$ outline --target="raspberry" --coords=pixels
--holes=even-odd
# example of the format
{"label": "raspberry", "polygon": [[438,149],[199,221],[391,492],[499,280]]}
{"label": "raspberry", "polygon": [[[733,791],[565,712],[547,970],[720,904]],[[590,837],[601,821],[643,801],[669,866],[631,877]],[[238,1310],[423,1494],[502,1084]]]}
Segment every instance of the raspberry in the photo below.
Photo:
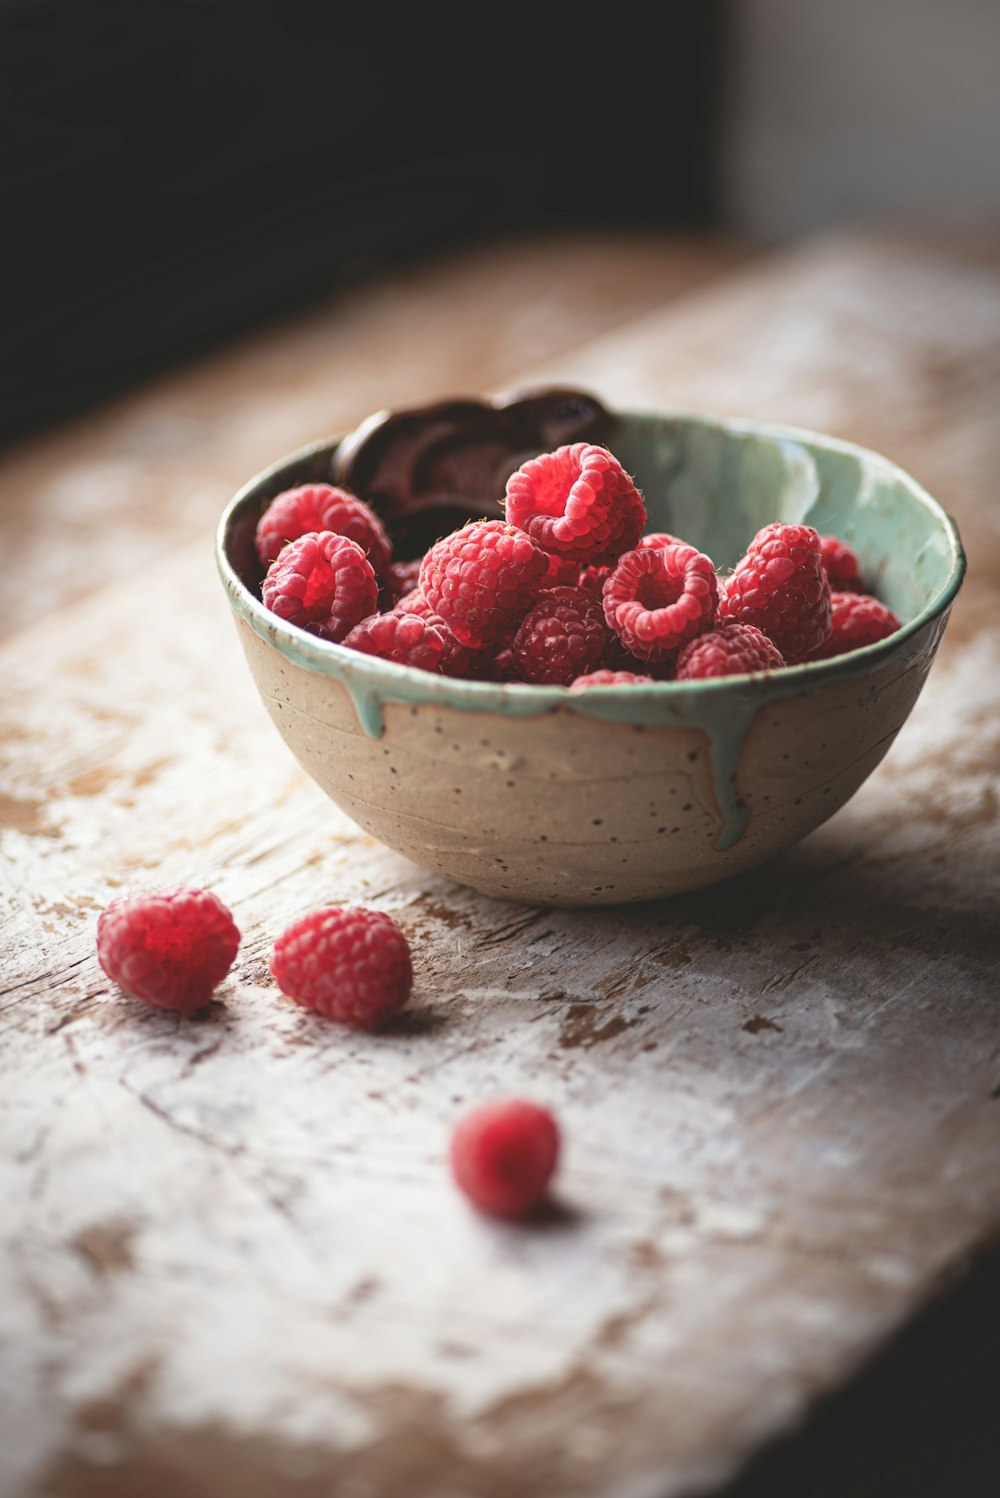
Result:
{"label": "raspberry", "polygon": [[307,534],[287,544],[269,568],[263,587],[263,604],[281,618],[327,640],[340,641],[355,625],[375,611],[377,599],[377,585],[372,567],[360,546],[350,539],[328,532]]}
{"label": "raspberry", "polygon": [[579,582],[580,572],[579,564],[570,558],[559,557],[550,555],[548,572],[543,582],[544,588],[548,589],[560,586],[577,586]]}
{"label": "raspberry", "polygon": [[[613,569],[612,565],[591,564],[580,571],[579,586],[587,588],[599,599],[603,599],[603,585]],[[636,545],[637,550],[653,549],[668,545],[687,544],[666,533],[650,533],[641,537]]]}
{"label": "raspberry", "polygon": [[560,1146],[559,1129],[550,1111],[524,1100],[499,1100],[481,1105],[463,1117],[454,1128],[449,1152],[454,1179],[462,1191],[479,1210],[499,1218],[523,1217],[543,1200],[556,1168]]}
{"label": "raspberry", "polygon": [[[444,629],[437,628],[432,620],[402,610],[380,615],[374,613],[354,627],[342,642],[347,647],[369,655],[443,675],[443,662],[447,648]],[[459,650],[464,648],[451,641]]]}
{"label": "raspberry", "polygon": [[720,621],[755,625],[772,639],[789,665],[803,660],[813,654],[830,634],[830,587],[823,567],[819,535],[809,526],[772,523],[759,531],[726,583],[725,595],[719,606]]}
{"label": "raspberry", "polygon": [[612,570],[612,566],[604,564],[590,564],[579,570],[578,586],[584,588],[599,600],[603,600],[603,585]]}
{"label": "raspberry", "polygon": [[379,519],[365,503],[344,490],[325,484],[311,484],[285,491],[272,500],[259,521],[256,533],[257,552],[262,564],[266,566],[277,558],[285,544],[309,533],[332,532],[355,541],[366,554],[376,574],[384,574],[391,560],[392,546]]}
{"label": "raspberry", "polygon": [[652,683],[654,679],[650,676],[626,671],[617,671],[606,669],[602,669],[577,677],[571,684],[572,690],[578,688]]}
{"label": "raspberry", "polygon": [[654,532],[642,536],[637,544],[636,549],[661,549],[667,546],[688,544],[680,538],[665,532]]}
{"label": "raspberry", "polygon": [[398,611],[414,614],[426,619],[434,619],[438,618],[417,585],[401,597],[395,606]]}
{"label": "raspberry", "polygon": [[384,585],[390,600],[390,606],[396,606],[409,593],[418,588],[421,558],[410,561],[392,563],[387,569],[384,575]]}
{"label": "raspberry", "polygon": [[616,671],[626,671],[643,675],[650,674],[651,670],[649,663],[640,660],[627,649],[617,634],[609,630],[607,647],[600,663],[601,668]]}
{"label": "raspberry", "polygon": [[522,529],[550,553],[585,563],[613,560],[636,545],[647,516],[641,495],[616,459],[605,449],[581,441],[529,460],[511,475],[507,483],[506,510],[508,520]]}
{"label": "raspberry", "polygon": [[523,615],[536,599],[548,571],[549,560],[544,551],[518,528],[501,521],[477,521],[437,542],[425,555],[420,570],[420,589],[431,606],[459,641],[473,648],[508,643]]}
{"label": "raspberry", "polygon": [[396,923],[382,912],[362,907],[327,907],[305,915],[285,930],[275,942],[269,967],[281,990],[298,1003],[336,1021],[360,1029],[375,1030],[403,1008],[411,994],[412,966],[408,941]]}
{"label": "raspberry", "polygon": [[601,664],[608,642],[608,632],[601,605],[585,589],[577,587],[556,587],[543,592],[522,621],[512,642],[513,660],[522,681],[547,685],[568,685],[577,675],[593,670]]}
{"label": "raspberry", "polygon": [[521,680],[516,663],[514,659],[512,648],[508,646],[500,650],[493,658],[490,679],[498,683],[507,683]]}
{"label": "raspberry", "polygon": [[723,624],[692,641],[683,648],[677,660],[675,680],[693,680],[772,670],[784,666],[785,662],[778,649],[768,637],[752,625]]}
{"label": "raspberry", "polygon": [[831,589],[840,592],[865,592],[865,586],[860,573],[860,562],[856,552],[846,543],[833,536],[820,536],[820,543],[823,566],[827,574]]}
{"label": "raspberry", "polygon": [[100,915],[97,926],[97,955],[102,970],[127,994],[153,1006],[188,1013],[204,1005],[232,966],[241,936],[229,910],[214,894],[202,890],[180,890],[124,897],[113,901]]}
{"label": "raspberry", "polygon": [[443,637],[445,648],[440,667],[440,673],[453,678],[476,677],[489,674],[490,659],[489,652],[475,651],[459,642],[444,622],[433,610],[419,589],[415,588],[399,602],[393,612],[398,615],[404,613],[413,614],[433,624]]}
{"label": "raspberry", "polygon": [[876,642],[887,637],[900,628],[900,621],[890,609],[873,597],[849,591],[842,591],[831,594],[831,634],[809,659],[827,659]]}
{"label": "raspberry", "polygon": [[636,549],[622,557],[604,584],[604,612],[608,623],[635,657],[651,662],[667,662],[684,644],[711,627],[716,608],[717,588],[712,562],[693,547],[682,543],[659,548]]}

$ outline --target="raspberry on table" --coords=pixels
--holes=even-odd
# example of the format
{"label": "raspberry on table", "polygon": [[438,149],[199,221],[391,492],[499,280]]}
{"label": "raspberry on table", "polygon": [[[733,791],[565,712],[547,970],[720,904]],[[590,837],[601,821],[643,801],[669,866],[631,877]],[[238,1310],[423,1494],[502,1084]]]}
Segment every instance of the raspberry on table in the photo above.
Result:
{"label": "raspberry on table", "polygon": [[120,897],[111,903],[99,916],[97,927],[97,956],[103,972],[127,994],[152,1006],[188,1013],[201,1007],[230,970],[239,945],[240,933],[229,910],[213,893],[193,888]]}
{"label": "raspberry on table", "polygon": [[752,625],[732,624],[718,624],[715,629],[700,636],[685,646],[677,658],[675,680],[695,680],[772,670],[785,666],[785,661],[771,639]]}
{"label": "raspberry on table", "polygon": [[823,566],[820,539],[816,531],[808,526],[773,523],[761,528],[728,579],[718,612],[720,622],[755,625],[775,643],[787,664],[799,663],[815,653],[830,634],[830,586]]}
{"label": "raspberry on table", "polygon": [[412,988],[412,967],[409,943],[398,925],[386,914],[366,907],[325,907],[301,917],[276,938],[269,967],[282,992],[302,1006],[356,1029],[375,1030],[399,1012],[407,1004]]}
{"label": "raspberry on table", "polygon": [[584,588],[573,586],[561,586],[544,590],[522,621],[512,641],[512,657],[521,680],[538,685],[567,685],[579,675],[593,670],[601,664],[608,644],[609,633],[601,604]]}
{"label": "raspberry on table", "polygon": [[604,611],[607,622],[634,656],[652,663],[668,662],[687,642],[711,627],[716,611],[717,587],[712,561],[688,544],[680,543],[657,548],[636,549],[621,557],[603,586]]}
{"label": "raspberry on table", "polygon": [[287,543],[309,533],[330,532],[347,537],[357,543],[366,554],[376,575],[382,576],[388,568],[392,557],[391,543],[379,519],[366,503],[346,491],[328,484],[310,484],[284,491],[272,500],[258,522],[255,545],[261,562],[266,566],[275,560]]}
{"label": "raspberry on table", "polygon": [[263,584],[263,601],[266,607],[286,621],[330,641],[339,642],[357,624],[375,611],[377,602],[377,582],[370,562],[357,542],[331,532],[307,534],[287,544],[270,566]]}
{"label": "raspberry on table", "polygon": [[560,1153],[560,1133],[555,1119],[547,1109],[522,1099],[492,1101],[478,1106],[458,1121],[452,1132],[450,1147],[451,1166],[455,1181],[471,1202],[482,1212],[501,1218],[522,1218],[543,1200],[553,1177]]}
{"label": "raspberry on table", "polygon": [[431,607],[460,642],[475,649],[508,643],[521,619],[537,598],[549,570],[549,559],[544,551],[521,530],[503,521],[476,521],[438,541],[426,554],[421,565],[419,588]]}
{"label": "raspberry on table", "polygon": [[580,688],[637,684],[651,684],[654,680],[652,676],[630,672],[605,669],[600,669],[576,678],[571,684],[571,689],[575,690]]}
{"label": "raspberry on table", "polygon": [[632,479],[608,450],[581,441],[528,460],[507,481],[506,510],[508,521],[524,530],[550,554],[573,559],[581,564],[612,560],[636,545],[646,520],[645,504]]}
{"label": "raspberry on table", "polygon": [[[384,614],[373,614],[356,625],[343,640],[344,646],[359,652],[443,675],[443,664],[448,648],[444,630],[435,626],[433,620],[400,610]],[[452,640],[452,644],[460,650],[465,649]]]}
{"label": "raspberry on table", "polygon": [[831,658],[886,638],[901,627],[900,620],[888,607],[875,598],[859,593],[846,591],[831,593],[831,634],[810,658],[814,660]]}
{"label": "raspberry on table", "polygon": [[820,543],[822,560],[832,591],[865,593],[867,589],[860,572],[860,559],[852,547],[832,535],[820,536]]}

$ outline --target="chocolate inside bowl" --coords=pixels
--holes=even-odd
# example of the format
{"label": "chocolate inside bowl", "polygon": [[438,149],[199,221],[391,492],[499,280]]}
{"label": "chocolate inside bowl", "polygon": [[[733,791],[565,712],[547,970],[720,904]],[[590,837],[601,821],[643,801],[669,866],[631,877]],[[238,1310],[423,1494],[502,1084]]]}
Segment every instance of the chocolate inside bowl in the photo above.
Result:
{"label": "chocolate inside bowl", "polygon": [[615,422],[598,400],[577,390],[551,390],[515,393],[492,401],[454,400],[406,411],[377,413],[340,442],[332,462],[332,481],[363,497],[376,510],[392,537],[397,561],[418,557],[441,536],[476,518],[502,518],[506,479],[526,459],[566,443],[584,440],[611,446]]}
{"label": "chocolate inside bowl", "polygon": [[[549,392],[495,406],[465,401],[372,420],[351,437],[306,448],[251,481],[230,505],[219,529],[219,565],[250,667],[271,717],[304,767],[361,826],[418,863],[500,897],[563,905],[610,904],[678,893],[742,872],[794,843],[843,804],[882,758],[913,705],[936,651],[965,564],[953,522],[916,482],[882,457],[833,438],[760,424],[667,413],[610,412],[574,392]],[[757,529],[773,520],[807,523],[852,543],[878,593],[905,623],[890,638],[843,656],[762,675],[584,691],[446,679],[334,646],[282,622],[262,608],[253,533],[260,511],[279,490],[313,480],[349,481],[416,550],[495,503],[508,474],[527,455],[582,436],[604,442],[636,478],[649,510],[649,528],[680,533],[725,568],[735,562]]]}

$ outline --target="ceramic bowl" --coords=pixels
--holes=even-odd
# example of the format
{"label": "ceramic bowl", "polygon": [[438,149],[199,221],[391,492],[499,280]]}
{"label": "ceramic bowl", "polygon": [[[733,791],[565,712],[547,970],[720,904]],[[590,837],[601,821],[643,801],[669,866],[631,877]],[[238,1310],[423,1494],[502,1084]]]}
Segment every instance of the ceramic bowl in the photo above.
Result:
{"label": "ceramic bowl", "polygon": [[337,441],[311,445],[251,480],[232,501],[219,525],[218,562],[251,672],[272,720],[303,767],[361,827],[420,865],[500,898],[567,906],[629,902],[681,893],[744,872],[794,844],[843,805],[881,760],[914,705],[938,646],[965,567],[960,541],[949,515],[909,475],[873,452],[821,435],[748,421],[618,412],[610,446],[644,492],[651,528],[677,532],[711,556],[721,571],[735,563],[758,528],[771,521],[804,522],[851,542],[874,589],[905,623],[896,635],[848,655],[767,675],[579,691],[452,680],[352,652],[288,625],[263,609],[252,535],[267,500],[289,486],[328,479]]}

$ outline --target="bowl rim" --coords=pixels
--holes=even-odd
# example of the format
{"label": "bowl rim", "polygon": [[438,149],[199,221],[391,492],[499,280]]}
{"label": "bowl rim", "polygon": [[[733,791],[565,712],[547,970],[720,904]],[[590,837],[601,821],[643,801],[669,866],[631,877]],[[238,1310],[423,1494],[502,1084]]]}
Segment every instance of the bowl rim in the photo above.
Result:
{"label": "bowl rim", "polygon": [[950,568],[944,585],[927,605],[886,639],[828,659],[787,666],[776,672],[742,673],[719,678],[612,685],[588,689],[520,683],[495,683],[443,676],[355,651],[313,635],[270,612],[240,578],[228,556],[229,539],[241,510],[272,479],[288,467],[335,448],[346,433],[316,440],[282,457],[244,482],[227,504],[217,527],[215,546],[217,568],[235,614],[294,665],[357,687],[414,703],[532,716],[561,709],[594,710],[596,698],[611,711],[599,715],[620,716],[623,706],[687,704],[734,694],[766,695],[777,688],[782,697],[875,669],[949,608],[962,584],[967,558],[953,517],[912,475],[884,455],[851,441],[793,425],[672,408],[655,410],[624,408],[611,410],[615,417],[688,423],[742,435],[803,442],[875,462],[890,480],[901,481],[936,520],[950,547]]}

